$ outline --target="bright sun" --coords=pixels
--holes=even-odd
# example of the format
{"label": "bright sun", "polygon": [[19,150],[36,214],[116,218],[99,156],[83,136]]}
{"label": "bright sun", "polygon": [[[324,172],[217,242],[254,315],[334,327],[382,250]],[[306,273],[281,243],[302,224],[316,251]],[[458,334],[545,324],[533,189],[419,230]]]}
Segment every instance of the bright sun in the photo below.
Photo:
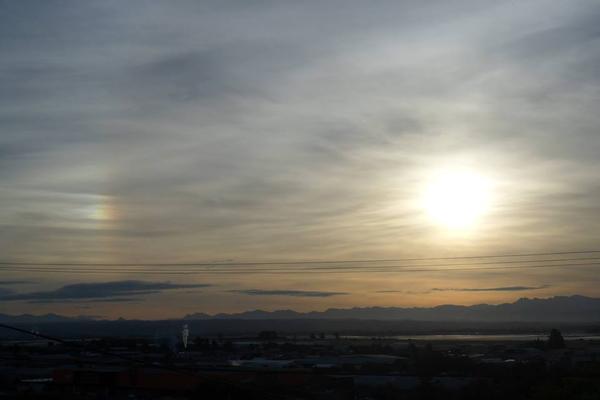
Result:
{"label": "bright sun", "polygon": [[463,229],[472,227],[489,208],[490,198],[490,186],[488,180],[476,173],[469,171],[447,171],[435,176],[426,188],[424,199],[424,207],[428,215],[437,223],[451,229]]}

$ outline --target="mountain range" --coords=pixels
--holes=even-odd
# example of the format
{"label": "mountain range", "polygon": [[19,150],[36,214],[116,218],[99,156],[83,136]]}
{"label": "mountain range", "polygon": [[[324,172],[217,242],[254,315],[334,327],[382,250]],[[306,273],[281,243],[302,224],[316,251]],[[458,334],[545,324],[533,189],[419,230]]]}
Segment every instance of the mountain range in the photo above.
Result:
{"label": "mountain range", "polygon": [[51,313],[42,315],[38,315],[26,314],[17,315],[1,314],[0,312],[0,323],[4,323],[8,324],[13,323],[23,323],[27,324],[44,323],[58,323],[62,322],[85,321],[91,321],[97,318],[93,316],[78,316],[74,317],[62,316],[57,314]]}
{"label": "mountain range", "polygon": [[[441,305],[433,307],[358,307],[345,309],[331,308],[323,311],[300,312],[292,310],[283,310],[269,311],[257,310],[227,314],[222,313],[213,315],[202,313],[195,313],[184,316],[183,320],[194,321],[240,320],[367,320],[390,321],[430,321],[434,322],[451,321],[463,321],[500,322],[504,321],[521,322],[600,322],[600,298],[594,298],[578,295],[558,296],[548,298],[521,298],[512,303],[497,304],[457,305]],[[11,324],[32,324],[93,321],[101,318],[93,316],[81,316],[71,317],[54,314],[36,315],[27,314],[17,315],[0,314],[0,323]]]}
{"label": "mountain range", "polygon": [[594,298],[578,295],[571,296],[557,296],[549,298],[521,298],[514,302],[495,305],[487,304],[480,304],[468,306],[458,305],[441,305],[433,307],[370,307],[343,309],[331,308],[324,311],[300,312],[289,310],[265,311],[260,310],[248,311],[240,313],[211,315],[202,313],[187,314],[184,319],[190,320],[237,319],[251,320],[282,319],[335,319],[386,320],[445,321],[532,321],[600,322],[600,298]]}

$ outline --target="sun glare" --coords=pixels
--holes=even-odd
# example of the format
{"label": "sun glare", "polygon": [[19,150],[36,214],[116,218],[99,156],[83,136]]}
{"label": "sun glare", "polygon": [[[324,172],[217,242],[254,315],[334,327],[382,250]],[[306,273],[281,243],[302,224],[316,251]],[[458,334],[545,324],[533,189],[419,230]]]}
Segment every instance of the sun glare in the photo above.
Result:
{"label": "sun glare", "polygon": [[451,229],[463,229],[472,227],[476,224],[489,208],[490,196],[489,182],[482,175],[469,171],[447,171],[435,176],[426,188],[424,202],[424,207],[427,213],[433,221]]}

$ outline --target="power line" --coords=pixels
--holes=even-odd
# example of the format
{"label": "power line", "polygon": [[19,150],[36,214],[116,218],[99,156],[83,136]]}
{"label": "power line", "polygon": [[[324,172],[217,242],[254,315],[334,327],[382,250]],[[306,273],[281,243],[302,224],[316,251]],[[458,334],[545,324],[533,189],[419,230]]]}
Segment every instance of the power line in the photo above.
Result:
{"label": "power line", "polygon": [[[151,369],[168,371],[182,375],[202,379],[197,383],[206,382],[210,382],[228,387],[234,387],[244,393],[249,389],[259,390],[261,397],[268,399],[281,399],[280,394],[271,389],[260,386],[254,382],[237,382],[224,376],[201,374],[197,371],[203,372],[222,371],[218,368],[211,367],[200,369],[190,369],[154,362],[149,362],[98,348],[93,348],[94,352],[126,361]],[[59,343],[66,347],[70,347],[79,350],[85,350],[85,347],[76,343],[33,331],[24,329],[14,326],[0,323],[0,329],[5,329]],[[257,370],[252,373],[271,375],[272,371],[263,371]],[[291,392],[299,395],[305,393],[296,389]],[[99,364],[96,359],[90,363],[94,363]],[[290,374],[298,373],[295,371],[289,371]],[[228,371],[236,371],[232,369]]]}
{"label": "power line", "polygon": [[[81,350],[85,350],[84,346],[79,345],[75,343],[40,333],[1,323],[0,324],[0,328],[10,330],[32,336],[56,342],[68,347],[75,348]],[[164,369],[180,373],[183,372],[191,375],[190,371],[184,370],[177,368],[166,366],[160,364],[156,365],[154,364],[150,365],[145,361],[126,356],[121,354],[115,353],[98,348],[93,350],[97,353],[127,361],[159,369]]]}
{"label": "power line", "polygon": [[97,269],[91,270],[63,269],[31,268],[19,269],[20,272],[35,272],[79,274],[97,274],[120,273],[143,275],[211,275],[246,274],[304,274],[308,273],[331,274],[354,273],[366,272],[373,273],[394,273],[417,272],[439,272],[493,270],[550,268],[579,267],[583,267],[600,266],[600,262],[594,263],[580,263],[558,264],[532,265],[513,265],[462,268],[412,268],[412,269],[396,267],[395,269],[390,266],[376,267],[368,269],[320,269],[315,270],[297,269],[269,269],[227,270],[177,271],[170,271],[126,270],[101,270]]}
{"label": "power line", "polygon": [[586,251],[573,251],[534,253],[508,254],[488,255],[442,257],[418,258],[382,259],[342,260],[316,260],[294,261],[254,261],[232,262],[213,262],[165,263],[146,263],[142,262],[134,263],[98,263],[76,262],[63,263],[59,262],[54,263],[50,262],[41,263],[37,262],[9,261],[1,261],[0,265],[29,266],[120,266],[124,267],[141,266],[228,266],[255,265],[298,265],[321,264],[350,264],[384,262],[423,261],[446,260],[473,259],[506,258],[527,257],[538,256],[549,256],[575,254],[600,253],[600,250],[588,250]]}
{"label": "power line", "polygon": [[[95,348],[94,352],[126,361],[151,369],[158,369],[191,377],[200,378],[204,381],[210,381],[219,384],[235,387],[242,390],[255,387],[255,384],[241,384],[223,377],[215,376],[209,376],[205,374],[201,375],[191,370],[154,362],[150,363],[144,360],[140,360],[132,357],[104,350],[100,348]],[[9,325],[0,322],[0,329],[5,329],[44,339],[56,342],[68,347],[74,348],[80,350],[85,350],[85,347],[59,338]],[[280,398],[275,396],[271,397],[272,393],[263,390],[261,394],[266,396],[266,398]]]}
{"label": "power line", "polygon": [[[198,268],[181,270],[185,272],[204,271],[224,271],[228,270],[241,272],[250,271],[272,271],[281,270],[288,271],[292,268],[309,271],[322,270],[334,270],[338,269],[343,270],[347,269],[366,270],[381,268],[402,268],[425,267],[443,267],[466,266],[492,265],[507,264],[524,264],[535,263],[558,262],[587,261],[591,261],[600,260],[600,257],[579,257],[577,258],[543,259],[529,260],[509,260],[478,262],[460,263],[397,265],[369,265],[359,266],[353,265],[331,266],[331,264],[323,266],[309,266],[275,267],[268,266],[264,268],[250,268],[246,266],[231,265],[215,266],[202,266]],[[49,271],[64,270],[77,271],[74,265],[63,266],[53,265],[51,266],[0,266],[0,270],[22,271],[30,269],[37,271]],[[148,271],[145,266],[135,266],[137,269],[107,268],[96,268],[92,271],[116,272],[129,271]],[[82,271],[90,271],[90,269],[78,269]],[[83,267],[87,265],[77,267]]]}

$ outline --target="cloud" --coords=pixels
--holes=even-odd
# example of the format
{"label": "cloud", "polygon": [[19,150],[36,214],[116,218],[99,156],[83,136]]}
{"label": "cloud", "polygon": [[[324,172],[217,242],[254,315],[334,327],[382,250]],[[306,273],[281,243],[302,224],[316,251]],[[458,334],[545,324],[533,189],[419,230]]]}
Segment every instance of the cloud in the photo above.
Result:
{"label": "cloud", "polygon": [[503,287],[481,288],[432,288],[431,291],[448,291],[471,292],[481,292],[496,291],[505,292],[520,291],[537,290],[547,288],[551,285],[542,285],[540,286],[511,286]]}
{"label": "cloud", "polygon": [[[153,294],[168,290],[209,287],[211,284],[183,284],[167,282],[152,282],[133,280],[74,284],[64,286],[55,290],[13,294],[6,295],[0,298],[4,301],[13,301],[28,300],[31,302],[42,302],[46,301],[55,302],[60,302],[64,301],[69,302],[76,300],[105,301],[123,301],[122,296],[135,296]],[[114,300],[115,297],[120,300]]]}
{"label": "cloud", "polygon": [[[600,240],[600,189],[598,179],[600,144],[598,102],[600,49],[598,45],[600,4],[590,1],[533,0],[524,2],[384,0],[375,4],[354,0],[330,0],[322,2],[154,2],[69,2],[69,13],[45,2],[3,2],[0,18],[0,205],[0,254],[7,259],[102,262],[131,260],[182,261],[230,257],[240,260],[263,258],[392,258],[499,253],[517,249],[594,248]],[[418,205],[423,183],[432,170],[465,166],[476,170],[498,184],[490,210],[469,239],[457,233],[449,243]],[[398,287],[462,287],[464,280],[435,283],[419,272],[413,286],[381,281],[374,288],[361,272],[352,276],[353,292]],[[231,277],[233,287],[263,287],[263,281],[242,273]],[[38,297],[55,288],[56,275],[39,273]],[[276,287],[305,287],[299,274],[283,274]],[[550,284],[564,280],[558,267],[538,278]],[[338,289],[318,276],[310,285],[317,291]],[[584,267],[568,270],[569,276],[584,283]],[[493,271],[465,272],[451,276],[490,276]],[[275,298],[254,298],[258,306],[271,306]],[[577,288],[585,292],[594,291],[590,280]],[[197,301],[178,292],[183,305]],[[16,269],[10,278],[29,278]],[[357,301],[376,302],[375,297],[357,297]],[[343,302],[355,301],[351,296],[334,298]]]}
{"label": "cloud", "polygon": [[[436,164],[447,153],[479,159],[493,171],[506,171],[515,166],[518,174],[551,175],[570,184],[553,192],[574,191],[579,196],[567,201],[518,181],[519,190],[505,190],[533,200],[534,206],[505,207],[506,217],[494,232],[511,247],[502,230],[534,236],[552,220],[541,214],[551,210],[555,225],[568,220],[577,234],[560,236],[594,243],[599,219],[586,217],[594,213],[599,194],[588,191],[595,178],[569,179],[593,168],[598,146],[594,91],[598,83],[595,67],[599,54],[592,41],[598,34],[596,19],[600,7],[589,3],[556,6],[541,20],[536,11],[552,1],[505,6],[484,1],[433,2],[382,2],[375,7],[336,1],[311,5],[261,3],[250,8],[240,4],[195,6],[191,4],[143,6],[135,2],[124,9],[110,2],[103,5],[73,4],[73,14],[64,15],[49,7],[10,6],[1,25],[0,43],[8,56],[0,60],[4,106],[1,117],[0,176],[3,182],[0,245],[2,252],[33,256],[51,251],[68,260],[70,247],[112,257],[112,253],[163,254],[168,248],[187,252],[180,257],[215,256],[224,247],[245,255],[268,248],[283,254],[352,252],[358,242],[366,253],[389,248],[389,237],[401,237],[407,246],[427,241],[428,230],[405,203],[415,195],[412,184],[422,177],[419,167]],[[99,213],[69,213],[64,210],[112,209],[118,217],[98,225]],[[560,167],[552,174],[534,157],[556,164],[563,157],[577,160],[572,169]],[[39,38],[24,21],[32,21],[51,37]],[[497,157],[481,154],[481,148],[492,145],[499,152]],[[84,197],[84,193],[101,193],[111,187],[108,196]],[[514,229],[511,220],[528,226]],[[98,235],[114,244],[104,246]],[[548,207],[537,207],[540,197]]]}
{"label": "cloud", "polygon": [[229,292],[244,294],[252,296],[281,296],[304,297],[328,297],[342,295],[347,295],[350,293],[344,292],[316,291],[287,290],[273,290],[251,289],[245,290],[233,290]]}
{"label": "cloud", "polygon": [[12,295],[15,292],[11,289],[9,289],[1,286],[6,286],[24,284],[31,283],[30,281],[20,280],[4,280],[0,281],[0,298],[4,296]]}
{"label": "cloud", "polygon": [[34,304],[50,304],[57,303],[66,304],[64,303],[73,304],[100,303],[133,303],[145,301],[145,298],[129,297],[123,297],[121,298],[118,297],[114,298],[103,298],[85,299],[81,299],[65,300],[67,299],[59,300],[30,300],[29,303]]}
{"label": "cloud", "polygon": [[421,291],[401,290],[378,290],[380,291],[376,291],[373,293],[385,294],[389,294],[400,293],[412,295],[419,294],[427,294],[431,292],[429,290]]}

